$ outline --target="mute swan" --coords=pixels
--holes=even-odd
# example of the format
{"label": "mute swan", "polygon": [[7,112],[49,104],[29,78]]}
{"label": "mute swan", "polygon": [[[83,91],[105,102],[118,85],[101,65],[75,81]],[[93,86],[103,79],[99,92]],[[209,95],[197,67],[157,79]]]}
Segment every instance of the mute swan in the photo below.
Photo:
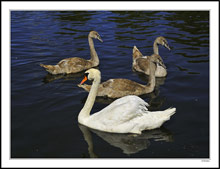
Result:
{"label": "mute swan", "polygon": [[158,128],[174,114],[177,108],[170,108],[163,111],[156,111],[152,112],[148,111],[146,106],[150,106],[146,102],[137,96],[133,95],[126,96],[116,100],[106,107],[100,111],[91,115],[90,113],[95,101],[101,79],[101,74],[99,70],[93,68],[86,71],[87,76],[83,80],[88,78],[89,80],[93,80],[92,86],[86,101],[78,116],[78,121],[79,123],[88,127],[94,129],[106,132],[117,133],[133,133],[140,134],[144,130],[149,130],[153,129]]}
{"label": "mute swan", "polygon": [[48,65],[40,64],[40,66],[45,68],[46,70],[47,71],[52,74],[60,74],[67,73],[65,74],[73,73],[77,73],[99,65],[99,59],[94,47],[94,44],[92,38],[97,39],[102,42],[103,42],[99,34],[95,31],[91,31],[88,36],[88,40],[90,49],[91,58],[90,60],[86,60],[82,58],[76,57],[71,58],[67,58],[62,60],[56,65]]}
{"label": "mute swan", "polygon": [[[118,98],[129,95],[141,95],[145,94],[150,93],[154,90],[155,84],[155,78],[156,62],[158,62],[159,55],[154,54],[152,55],[156,55],[151,57],[149,63],[150,73],[149,80],[147,85],[140,84],[136,82],[132,81],[128,79],[110,79],[104,82],[99,85],[98,90],[97,96],[102,96],[110,98]],[[84,84],[83,86],[82,83],[78,85],[78,86],[85,89],[85,90],[89,92],[91,88],[91,85]]]}
{"label": "mute swan", "polygon": [[[134,46],[133,51],[133,61],[132,66],[135,71],[141,72],[147,75],[151,74],[150,73],[150,68],[149,64],[150,60],[149,58],[155,55],[147,56],[143,56],[141,52],[140,52],[136,46]],[[169,51],[170,49],[170,48],[167,41],[164,37],[160,36],[155,39],[153,46],[154,54],[155,54],[159,55],[160,64],[159,62],[157,65],[157,66],[155,74],[156,77],[165,77],[167,74],[166,66],[164,64],[162,59],[160,55],[159,54],[158,44],[159,44],[166,47]]]}

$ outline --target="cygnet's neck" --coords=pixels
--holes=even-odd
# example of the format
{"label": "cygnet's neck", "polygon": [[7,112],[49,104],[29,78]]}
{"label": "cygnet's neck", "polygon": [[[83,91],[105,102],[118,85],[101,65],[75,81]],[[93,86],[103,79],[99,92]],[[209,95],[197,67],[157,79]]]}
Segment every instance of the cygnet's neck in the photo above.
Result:
{"label": "cygnet's neck", "polygon": [[153,91],[155,87],[155,83],[156,85],[155,80],[156,82],[155,75],[156,67],[155,62],[154,64],[151,60],[150,62],[150,67],[149,78],[147,86],[146,87],[146,91],[147,89],[146,93],[149,93]]}
{"label": "cygnet's neck", "polygon": [[93,40],[91,36],[89,34],[88,39],[90,50],[91,59],[90,59],[94,64],[94,66],[98,66],[99,64],[99,59],[95,49]]}
{"label": "cygnet's neck", "polygon": [[159,54],[159,52],[157,38],[154,42],[153,47],[154,54],[160,55]]}

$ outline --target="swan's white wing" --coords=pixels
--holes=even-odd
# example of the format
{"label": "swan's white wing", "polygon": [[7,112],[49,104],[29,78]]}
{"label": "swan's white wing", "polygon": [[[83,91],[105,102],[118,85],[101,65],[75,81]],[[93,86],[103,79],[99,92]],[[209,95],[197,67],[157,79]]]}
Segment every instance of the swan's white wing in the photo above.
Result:
{"label": "swan's white wing", "polygon": [[136,96],[125,96],[125,97],[118,99],[108,106],[99,112],[96,113],[90,116],[88,120],[87,126],[91,128],[107,132],[124,133],[136,133],[140,134],[142,130],[144,130],[148,129],[148,130],[160,127],[165,121],[169,120],[171,116],[175,113],[176,109],[172,108],[162,111],[151,112],[147,110],[146,106],[148,106],[148,105],[145,101],[140,98]]}
{"label": "swan's white wing", "polygon": [[100,111],[96,113],[91,116],[91,119],[94,119],[94,121],[98,121],[102,123],[104,125],[118,125],[129,121],[137,117],[142,116],[143,113],[147,113],[148,111],[146,110],[148,110],[146,106],[150,106],[145,101],[140,98],[136,96],[130,95],[132,96],[126,96],[116,100],[106,107]]}

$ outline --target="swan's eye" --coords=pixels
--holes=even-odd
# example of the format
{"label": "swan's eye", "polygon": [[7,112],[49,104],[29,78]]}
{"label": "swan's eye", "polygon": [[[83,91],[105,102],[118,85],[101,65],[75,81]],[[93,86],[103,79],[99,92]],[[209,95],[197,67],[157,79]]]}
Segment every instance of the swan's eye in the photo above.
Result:
{"label": "swan's eye", "polygon": [[86,73],[85,72],[84,77],[80,84],[81,85],[86,81],[88,80],[88,74],[90,73]]}
{"label": "swan's eye", "polygon": [[89,73],[85,73],[84,75],[88,78]]}

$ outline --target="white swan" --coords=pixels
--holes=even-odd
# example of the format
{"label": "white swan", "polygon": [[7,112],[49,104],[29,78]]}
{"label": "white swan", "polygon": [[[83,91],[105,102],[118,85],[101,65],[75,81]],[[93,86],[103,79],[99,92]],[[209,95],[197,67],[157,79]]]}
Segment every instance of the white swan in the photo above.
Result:
{"label": "white swan", "polygon": [[147,108],[148,104],[143,100],[137,96],[133,95],[126,96],[116,100],[106,107],[100,111],[91,115],[90,113],[95,101],[101,79],[101,74],[99,70],[93,68],[86,71],[86,75],[82,82],[88,79],[93,81],[93,83],[87,99],[85,104],[78,116],[78,121],[79,123],[88,127],[94,129],[107,132],[116,133],[133,133],[140,134],[144,130],[148,130],[158,128],[174,114],[177,108],[170,108],[164,111],[160,111],[150,112]]}

